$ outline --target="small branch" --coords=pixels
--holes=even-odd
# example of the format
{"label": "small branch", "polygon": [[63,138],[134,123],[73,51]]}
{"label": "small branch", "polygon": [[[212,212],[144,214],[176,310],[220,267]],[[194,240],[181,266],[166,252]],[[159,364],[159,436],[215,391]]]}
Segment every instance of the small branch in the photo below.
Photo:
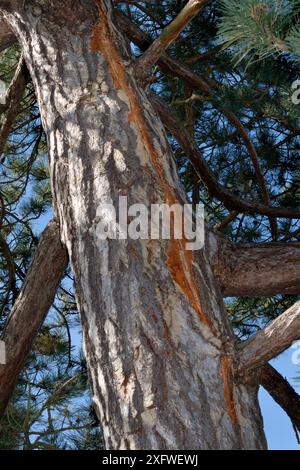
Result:
{"label": "small branch", "polygon": [[67,262],[67,255],[65,249],[60,242],[59,229],[57,222],[51,221],[41,236],[30,268],[21,291],[7,320],[2,340],[4,341],[6,352],[6,365],[0,365],[0,416],[3,414],[10,399],[16,382],[35,338],[52,304],[56,291],[65,269]]}
{"label": "small branch", "polygon": [[225,218],[213,227],[215,229],[213,230],[221,231],[225,228],[226,228],[228,224],[229,224],[234,220],[235,220],[238,215],[238,212],[236,211],[231,211]]}
{"label": "small branch", "polygon": [[137,77],[141,80],[147,79],[153,65],[156,64],[167,48],[177,39],[179,35],[187,25],[200,11],[206,4],[209,0],[189,0],[178,16],[165,28],[161,34],[151,45],[141,57],[137,60],[135,69]]}
{"label": "small branch", "polygon": [[266,185],[263,173],[258,157],[256,150],[244,126],[234,114],[230,111],[226,110],[224,113],[228,119],[235,127],[237,131],[242,138],[244,142],[249,154],[254,167],[259,184],[262,192],[263,199],[264,205],[269,205],[270,203],[269,193]]}
{"label": "small branch", "polygon": [[8,275],[8,281],[7,290],[8,296],[11,291],[13,294],[13,301],[14,301],[17,295],[16,276],[16,268],[14,260],[12,254],[8,245],[6,241],[2,236],[0,232],[0,253],[2,253],[4,259],[5,259],[7,267]]}
{"label": "small branch", "polygon": [[[196,74],[187,66],[177,61],[172,59],[165,54],[160,57],[158,62],[159,66],[164,72],[173,76],[174,75],[180,77],[193,87],[199,88],[205,93],[209,94],[211,89],[207,82],[207,80]],[[146,51],[151,46],[152,42],[151,38],[143,31],[118,10],[114,10],[114,15],[116,18],[119,26],[131,41],[135,43],[142,51]]]}
{"label": "small branch", "polygon": [[[247,131],[241,121],[237,118],[235,114],[229,110],[224,110],[223,112],[231,124],[236,128],[237,132],[241,137],[247,149],[254,168],[258,183],[260,187],[262,194],[262,200],[265,206],[270,206],[270,198],[269,191],[266,184],[263,172],[258,156],[256,149]],[[275,218],[269,217],[270,226],[273,240],[276,241],[278,232],[277,222]],[[219,87],[218,83],[215,85]]]}
{"label": "small branch", "polygon": [[300,228],[299,228],[293,232],[290,233],[280,240],[281,242],[285,242],[291,240],[293,238],[298,238],[300,235]]}
{"label": "small branch", "polygon": [[[255,170],[256,175],[262,194],[262,198],[263,202],[266,206],[270,206],[270,198],[268,189],[265,180],[262,168],[260,164],[256,149],[246,130],[244,126],[241,122],[235,115],[235,114],[228,110],[224,110],[224,114],[227,118],[235,127],[238,133],[242,138],[247,149],[251,160]],[[277,240],[277,224],[275,218],[269,217],[270,224],[273,240]]]}
{"label": "small branch", "polygon": [[295,341],[300,339],[300,302],[297,302],[284,313],[274,320],[265,328],[257,332],[248,340],[238,345],[238,350],[240,351],[239,362],[239,372],[243,375],[247,375],[250,371],[263,365],[264,363],[277,356],[285,350]]}
{"label": "small branch", "polygon": [[265,364],[260,369],[258,373],[258,378],[259,382],[271,396],[274,400],[287,414],[296,430],[300,433],[300,397],[287,380],[283,377],[269,364]]}
{"label": "small branch", "polygon": [[210,50],[206,51],[208,52],[201,53],[196,56],[185,60],[185,63],[190,66],[193,65],[197,64],[197,63],[205,61],[209,59],[215,55],[222,50],[222,46],[219,45]]}

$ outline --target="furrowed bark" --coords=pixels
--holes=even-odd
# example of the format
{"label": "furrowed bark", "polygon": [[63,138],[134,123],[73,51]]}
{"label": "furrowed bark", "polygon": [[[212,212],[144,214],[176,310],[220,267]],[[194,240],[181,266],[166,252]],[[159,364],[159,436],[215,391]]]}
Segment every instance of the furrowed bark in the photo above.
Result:
{"label": "furrowed bark", "polygon": [[33,342],[44,320],[53,301],[58,286],[67,264],[67,255],[65,249],[60,242],[59,227],[57,221],[51,221],[41,236],[30,268],[22,288],[10,314],[7,321],[2,339],[5,343],[6,357],[6,365],[0,365],[0,416],[2,416],[11,397],[13,390]]}
{"label": "furrowed bark", "polygon": [[48,136],[53,197],[74,272],[77,302],[82,322],[85,348],[95,403],[108,449],[263,449],[266,445],[257,398],[257,387],[235,381],[232,366],[236,362],[235,339],[205,250],[199,253],[197,264],[193,253],[186,251],[184,240],[102,240],[101,223],[105,215],[103,203],[111,203],[118,209],[120,195],[127,196],[129,205],[136,203],[151,204],[185,202],[185,197],[178,181],[172,155],[163,126],[144,91],[135,81],[132,60],[125,40],[115,26],[110,1],[92,2],[64,1],[58,10],[53,9],[51,1],[40,3],[27,0],[25,10],[7,11],[6,16],[21,41],[37,94],[44,128]]}
{"label": "furrowed bark", "polygon": [[208,2],[208,0],[189,0],[178,16],[165,28],[161,34],[151,45],[137,61],[135,70],[136,76],[143,82],[150,74],[152,66],[157,63],[157,62],[167,48],[176,40],[179,35],[188,24],[201,10]]}
{"label": "furrowed bark", "polygon": [[279,294],[292,295],[296,295],[300,293],[300,244],[297,242],[286,243],[248,244],[233,244],[220,235],[211,233],[210,237],[211,243],[211,260],[214,273],[224,297],[258,297],[271,296]]}
{"label": "furrowed bark", "polygon": [[250,339],[238,345],[238,350],[240,351],[239,360],[239,370],[241,374],[246,375],[252,370],[261,366],[266,362],[277,356],[291,345],[295,341],[300,339],[300,302],[297,302],[285,312],[270,323],[267,327],[253,335]]}
{"label": "furrowed bark", "polygon": [[298,431],[300,433],[300,397],[286,379],[275,369],[269,364],[265,364],[258,370],[258,378],[259,382],[275,401],[287,414]]}

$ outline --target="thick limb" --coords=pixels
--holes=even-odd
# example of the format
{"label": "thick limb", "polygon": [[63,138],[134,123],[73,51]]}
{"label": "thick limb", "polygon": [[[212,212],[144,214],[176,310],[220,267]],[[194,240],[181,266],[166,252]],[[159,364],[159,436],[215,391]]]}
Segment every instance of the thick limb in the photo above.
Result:
{"label": "thick limb", "polygon": [[15,385],[34,340],[51,306],[58,286],[67,263],[67,256],[65,248],[61,244],[60,240],[58,223],[52,220],[42,234],[30,268],[21,291],[8,318],[2,339],[5,345],[6,365],[0,365],[0,416],[3,414],[10,399]]}

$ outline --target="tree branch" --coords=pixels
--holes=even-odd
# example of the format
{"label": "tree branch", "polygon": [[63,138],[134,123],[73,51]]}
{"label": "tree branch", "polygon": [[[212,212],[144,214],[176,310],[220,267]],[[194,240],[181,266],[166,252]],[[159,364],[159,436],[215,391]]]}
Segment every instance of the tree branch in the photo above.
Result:
{"label": "tree branch", "polygon": [[159,37],[155,40],[141,57],[137,60],[135,70],[137,77],[143,81],[148,77],[152,67],[160,58],[168,47],[172,44],[187,25],[200,11],[203,7],[207,4],[208,0],[189,0],[177,17],[165,28]]}
{"label": "tree branch", "polygon": [[214,229],[221,232],[224,228],[234,220],[236,219],[236,217],[240,214],[236,211],[231,211],[227,216],[213,227]]}
{"label": "tree branch", "polygon": [[1,12],[0,14],[0,52],[4,51],[6,49],[16,43],[17,41],[16,37],[5,21],[1,16]]}
{"label": "tree branch", "polygon": [[[262,168],[260,164],[256,149],[245,128],[241,121],[236,117],[234,113],[229,110],[224,110],[224,114],[231,123],[236,129],[238,133],[242,138],[247,149],[251,160],[255,170],[256,175],[262,194],[262,200],[265,206],[270,206],[270,198],[268,189],[266,184],[265,179]],[[273,240],[277,240],[277,224],[275,219],[269,216],[271,230],[272,234]]]}
{"label": "tree branch", "polygon": [[7,405],[11,397],[13,390],[33,342],[44,320],[53,301],[58,286],[67,264],[67,256],[65,248],[61,244],[60,240],[58,223],[55,221],[51,221],[41,236],[30,268],[21,291],[9,316],[7,322],[2,340],[4,341],[6,353],[6,365],[0,365],[0,417],[4,413]]}
{"label": "tree branch", "polygon": [[0,156],[2,155],[4,147],[10,132],[13,124],[19,112],[21,103],[26,85],[29,77],[29,75],[26,64],[24,60],[23,56],[21,56],[12,81],[6,93],[5,98],[4,108],[6,112],[2,125],[0,129]]}
{"label": "tree branch", "polygon": [[274,320],[265,328],[257,332],[248,340],[239,344],[238,349],[240,353],[239,358],[239,373],[242,375],[246,375],[253,370],[261,366],[266,362],[275,357],[288,348],[292,343],[300,338],[300,302],[297,302],[285,312]]}
{"label": "tree branch", "polygon": [[[213,184],[215,193],[220,199],[225,204],[228,209],[242,212],[257,213],[268,216],[270,220],[273,237],[276,238],[276,222],[271,218],[278,217],[296,218],[299,217],[299,210],[296,214],[291,211],[285,210],[276,213],[276,209],[270,208],[266,204],[268,197],[268,193],[265,185],[257,158],[256,151],[243,125],[233,113],[228,110],[223,110],[224,114],[227,118],[237,129],[244,141],[256,170],[259,181],[263,194],[264,204],[256,203],[248,203],[248,201],[243,201],[232,195],[225,189],[219,185]],[[216,89],[220,86],[214,81],[206,77],[204,78],[195,73],[187,66],[165,55],[163,55],[159,58],[158,63],[162,70],[169,74],[174,75],[182,79],[190,86],[198,88],[205,94],[207,99],[211,99],[211,93],[212,89]],[[119,25],[125,33],[141,50],[145,50],[151,47],[151,40],[148,35],[135,25],[124,15],[119,11],[115,10],[115,15],[118,21]],[[210,176],[205,169],[207,180],[205,183],[207,186],[207,181],[211,180],[212,172]],[[199,167],[202,162],[197,162]]]}
{"label": "tree branch", "polygon": [[[207,80],[196,74],[187,66],[171,58],[164,54],[159,58],[158,63],[162,70],[171,75],[174,75],[179,77],[186,81],[189,85],[200,88],[205,93],[209,94],[211,89],[207,82]],[[114,15],[118,22],[119,26],[131,41],[135,43],[142,51],[146,51],[148,47],[152,44],[151,38],[136,25],[132,23],[129,19],[118,10],[114,10]]]}
{"label": "tree branch", "polygon": [[214,175],[203,157],[201,152],[197,146],[192,142],[190,137],[186,131],[181,125],[179,121],[166,104],[153,93],[151,93],[151,100],[162,121],[181,147],[190,161],[198,175],[202,180],[211,196],[218,198],[224,204],[227,209],[243,213],[258,214],[274,217],[292,218],[300,218],[300,211],[296,211],[278,207],[270,207],[263,204],[239,198],[218,183]]}
{"label": "tree branch", "polygon": [[287,380],[270,365],[265,363],[260,369],[258,373],[258,378],[259,382],[271,396],[278,405],[286,412],[295,428],[300,432],[300,397]]}
{"label": "tree branch", "polygon": [[300,293],[300,243],[296,242],[292,243],[283,243],[279,242],[275,243],[257,244],[252,243],[246,244],[234,244],[222,237],[214,234],[209,236],[214,247],[211,250],[211,260],[215,276],[223,293],[224,297],[245,296],[249,297],[266,296],[272,296],[277,294],[296,295]]}

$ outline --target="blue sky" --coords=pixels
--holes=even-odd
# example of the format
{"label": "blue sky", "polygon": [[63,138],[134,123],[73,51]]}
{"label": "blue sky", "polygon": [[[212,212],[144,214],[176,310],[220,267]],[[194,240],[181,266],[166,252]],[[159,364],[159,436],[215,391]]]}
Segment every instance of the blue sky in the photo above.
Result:
{"label": "blue sky", "polygon": [[[270,451],[271,450],[300,450],[300,446],[297,443],[294,431],[292,427],[291,422],[285,412],[279,407],[265,390],[261,388],[260,391],[259,396],[261,408],[264,420],[265,430]],[[293,364],[292,360],[292,356],[295,351],[295,349],[290,348],[270,363],[282,374],[282,375],[288,379],[291,384],[299,393],[300,391],[300,365]],[[298,375],[299,381],[294,380]],[[298,358],[300,358],[300,354],[298,354]]]}

